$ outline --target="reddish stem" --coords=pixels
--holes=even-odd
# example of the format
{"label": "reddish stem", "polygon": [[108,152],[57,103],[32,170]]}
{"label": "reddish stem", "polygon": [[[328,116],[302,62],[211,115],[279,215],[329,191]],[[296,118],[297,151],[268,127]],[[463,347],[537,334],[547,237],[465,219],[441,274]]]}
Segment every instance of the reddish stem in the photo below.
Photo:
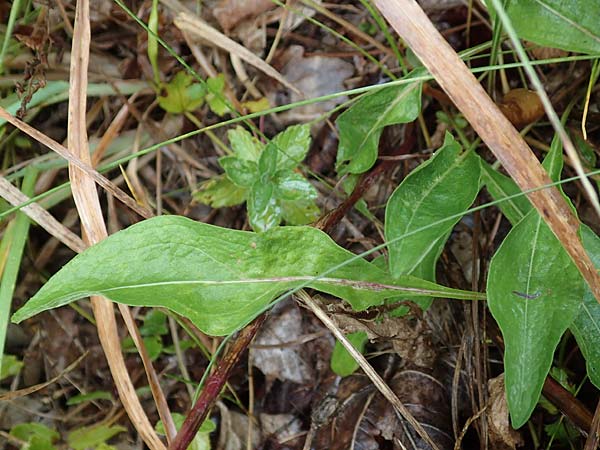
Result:
{"label": "reddish stem", "polygon": [[238,333],[237,337],[225,355],[219,362],[215,370],[208,378],[198,399],[187,416],[182,427],[171,444],[168,446],[169,450],[186,450],[192,441],[220,394],[231,374],[232,370],[239,361],[242,355],[253,339],[266,318],[266,314],[262,314],[249,325]]}

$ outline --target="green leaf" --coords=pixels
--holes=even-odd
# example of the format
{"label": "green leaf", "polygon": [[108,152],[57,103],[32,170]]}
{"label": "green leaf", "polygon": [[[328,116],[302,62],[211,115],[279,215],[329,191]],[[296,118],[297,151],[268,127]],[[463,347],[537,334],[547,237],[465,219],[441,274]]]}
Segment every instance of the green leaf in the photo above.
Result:
{"label": "green leaf", "polygon": [[567,1],[563,0],[510,0],[507,4],[506,11],[519,37],[544,46],[557,48],[580,53],[600,53],[600,28],[597,21],[600,16],[600,2],[593,0]]}
{"label": "green leaf", "polygon": [[10,431],[10,435],[24,441],[28,441],[35,436],[52,443],[60,438],[60,434],[55,430],[48,427],[40,423],[21,423],[12,427]]}
{"label": "green leaf", "polygon": [[150,310],[146,315],[143,321],[143,325],[139,329],[141,335],[144,336],[161,335],[165,335],[169,334],[169,329],[167,325],[167,318],[166,314],[158,310]]}
{"label": "green leaf", "polygon": [[19,360],[16,356],[7,354],[3,354],[2,357],[2,363],[0,366],[0,380],[4,379],[11,376],[16,376],[21,370],[24,364],[23,362]]}
{"label": "green leaf", "polygon": [[421,108],[421,82],[414,82],[402,85],[386,87],[376,91],[366,94],[346,111],[340,115],[336,121],[340,138],[336,164],[336,168],[340,175],[351,173],[362,173],[371,168],[376,161],[380,136],[385,126],[413,121],[418,115]]}
{"label": "green leaf", "polygon": [[281,220],[281,209],[276,199],[273,195],[273,183],[265,183],[257,181],[250,192],[247,203],[248,215],[250,224],[255,231],[265,231],[278,225]]}
{"label": "green leaf", "polygon": [[32,436],[27,443],[27,444],[22,447],[21,450],[56,450],[56,448],[51,441],[43,437],[37,436]]}
{"label": "green leaf", "polygon": [[229,111],[224,95],[225,79],[223,74],[220,74],[215,77],[211,77],[206,80],[206,83],[208,92],[206,98],[208,104],[211,110],[217,115],[222,116]]}
{"label": "green leaf", "polygon": [[206,204],[215,208],[234,206],[245,202],[247,193],[247,189],[235,185],[226,175],[214,177],[201,184],[198,191],[193,194],[195,199],[199,202]]}
{"label": "green leaf", "polygon": [[[580,349],[585,358],[588,376],[593,384],[600,389],[600,305],[586,284],[581,309],[570,328],[577,341]],[[581,232],[583,245],[597,269],[600,267],[600,239],[587,225],[582,225]]]}
{"label": "green leaf", "polygon": [[[279,157],[279,151],[276,145],[272,141],[266,145],[260,156],[258,164],[258,169],[259,173],[263,176],[269,175],[270,176],[274,175],[277,170],[277,165]],[[264,181],[269,181],[265,179]]]}
{"label": "green leaf", "polygon": [[[206,419],[202,424],[196,435],[188,447],[188,450],[210,450],[211,448],[209,434],[216,429],[216,424],[209,419]],[[185,419],[184,415],[177,413],[173,413],[172,416],[176,430],[179,431]],[[157,433],[164,435],[166,434],[162,421],[159,421],[155,427]]]}
{"label": "green leaf", "polygon": [[235,156],[224,156],[219,159],[219,163],[223,168],[229,179],[238,187],[248,188],[252,186],[258,178],[258,167],[255,162],[239,158]]}
{"label": "green leaf", "polygon": [[[151,361],[155,360],[159,357],[163,350],[163,346],[162,339],[159,335],[153,335],[151,336],[147,336],[143,338],[144,345],[146,348],[149,357]],[[131,353],[138,353],[136,345],[131,337],[126,337],[122,342],[122,348],[124,352]]]}
{"label": "green leaf", "polygon": [[67,439],[69,446],[75,450],[85,450],[91,447],[94,447],[104,443],[114,436],[126,430],[126,428],[119,426],[98,425],[100,426],[84,427],[80,428],[70,433]]}
{"label": "green leaf", "polygon": [[319,218],[320,214],[319,208],[313,200],[297,200],[291,201],[279,200],[279,204],[281,208],[281,216],[286,223],[290,225],[306,225],[315,221]]}
{"label": "green leaf", "polygon": [[19,322],[42,311],[61,306],[90,295],[98,294],[127,305],[164,307],[188,318],[205,333],[225,336],[250,320],[276,297],[290,289],[305,285],[347,300],[357,311],[382,304],[386,298],[405,294],[465,299],[480,299],[483,295],[447,288],[408,276],[395,279],[363,259],[354,259],[355,255],[340,247],[323,232],[309,227],[278,227],[263,233],[256,233],[220,228],[177,216],[160,216],[139,223],[112,235],[78,255],[49,280],[27,304],[13,315],[13,320]]}
{"label": "green leaf", "polygon": [[317,198],[318,194],[316,190],[311,183],[300,174],[293,172],[285,172],[276,177],[274,181],[274,194],[277,198],[289,201],[306,200],[313,200]]}
{"label": "green leaf", "polygon": [[[358,369],[359,365],[342,344],[337,340],[332,354],[330,363],[332,371],[338,375],[344,377],[348,376]],[[346,337],[359,353],[364,353],[364,348],[368,339],[367,334],[362,331],[351,333],[346,336]]]}
{"label": "green leaf", "polygon": [[[506,176],[495,170],[486,162],[482,160],[482,172],[483,180],[488,191],[494,200],[499,200],[522,192],[518,186],[510,177]],[[533,207],[525,195],[497,203],[497,205],[505,216],[514,227]]]}
{"label": "green leaf", "polygon": [[206,93],[205,85],[195,82],[192,76],[183,71],[177,73],[171,81],[162,87],[166,94],[158,97],[158,103],[167,112],[178,114],[185,112],[191,112],[197,109],[203,104]]}
{"label": "green leaf", "polygon": [[[416,274],[422,276],[433,277],[435,273],[435,265],[450,232],[460,217],[443,222],[419,232],[414,231],[466,210],[474,201],[479,190],[480,167],[478,155],[471,151],[463,152],[460,145],[453,139],[451,135],[447,134],[443,145],[432,158],[408,175],[390,197],[386,210],[385,227],[386,240],[390,242],[389,249],[389,258],[390,272],[392,276]],[[414,233],[403,239],[395,240],[410,233]]]}
{"label": "green leaf", "polygon": [[310,128],[309,124],[291,126],[274,137],[271,142],[278,148],[277,170],[292,170],[302,162],[306,156],[309,150],[311,141]]}
{"label": "green leaf", "polygon": [[90,401],[97,400],[113,400],[112,393],[105,391],[95,391],[85,394],[80,394],[70,397],[67,401],[68,406],[76,405]]}
{"label": "green leaf", "polygon": [[263,146],[263,145],[246,130],[238,125],[235,129],[229,130],[227,134],[230,144],[235,155],[240,158],[243,159],[257,162],[260,156]]}
{"label": "green leaf", "polygon": [[536,210],[532,211],[512,229],[492,259],[490,265],[487,287],[489,307],[503,334],[505,343],[505,353],[504,358],[507,399],[513,427],[518,428],[526,422],[538,401],[544,381],[552,363],[554,352],[564,331],[569,327],[578,313],[584,291],[584,284],[579,272],[561,245]]}

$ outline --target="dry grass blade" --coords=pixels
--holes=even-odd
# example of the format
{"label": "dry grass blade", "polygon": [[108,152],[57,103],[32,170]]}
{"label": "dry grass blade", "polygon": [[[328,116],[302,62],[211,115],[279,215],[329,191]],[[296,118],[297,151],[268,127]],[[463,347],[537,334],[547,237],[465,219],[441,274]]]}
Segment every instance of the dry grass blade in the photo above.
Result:
{"label": "dry grass blade", "polygon": [[[94,315],[97,321],[99,338],[103,348],[121,400],[132,422],[147,445],[153,450],[164,450],[165,446],[157,435],[140,403],[124,362],[112,303],[103,297],[95,296],[91,298]],[[87,73],[89,60],[90,33],[89,0],[81,0],[77,2],[71,60],[68,121],[68,149],[89,167],[91,161],[88,148],[86,118]],[[93,176],[69,159],[69,170],[73,195],[81,220],[84,238],[87,244],[92,245],[104,239],[107,234]]]}
{"label": "dry grass blade", "polygon": [[[51,214],[36,203],[32,203],[20,209],[24,213],[35,222],[37,223],[49,233],[74,251],[79,253],[87,247],[83,241],[75,234],[54,218]],[[0,177],[0,196],[14,206],[18,206],[31,200],[17,188],[13,186],[10,182],[3,177]]]}
{"label": "dry grass blade", "polygon": [[99,173],[88,163],[76,156],[72,154],[63,146],[21,120],[14,117],[7,111],[0,106],[0,118],[2,118],[32,138],[51,149],[69,162],[69,164],[79,169],[93,180],[142,217],[147,218],[153,217],[153,213],[147,209],[140,206],[129,196],[109,180]]}
{"label": "dry grass blade", "polygon": [[410,423],[421,438],[434,450],[439,450],[439,447],[434,443],[421,424],[412,415],[392,390],[372,367],[361,353],[357,351],[333,321],[305,291],[301,290],[296,294],[301,300],[317,317],[331,332],[345,348],[359,365],[380,392],[390,403],[406,421]]}
{"label": "dry grass blade", "polygon": [[186,12],[180,12],[174,20],[175,25],[183,32],[191,36],[217,46],[226,51],[237,56],[248,63],[296,93],[301,95],[297,88],[288,81],[278,72],[272,67],[247,49],[193,15]]}
{"label": "dry grass blade", "polygon": [[[533,189],[552,183],[545,171],[522,137],[498,108],[462,61],[438,31],[417,3],[413,0],[374,0],[377,6],[399,34],[404,39],[446,92],[490,149],[523,191]],[[533,191],[527,196],[557,237],[576,265],[589,285],[596,298],[600,303],[600,277],[596,271],[578,236],[579,222],[556,187]]]}

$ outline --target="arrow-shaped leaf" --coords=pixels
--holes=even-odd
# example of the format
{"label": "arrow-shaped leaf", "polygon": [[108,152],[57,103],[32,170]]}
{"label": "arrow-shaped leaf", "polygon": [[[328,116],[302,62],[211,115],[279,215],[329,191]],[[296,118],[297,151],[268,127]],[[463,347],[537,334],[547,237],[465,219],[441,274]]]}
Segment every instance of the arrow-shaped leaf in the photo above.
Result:
{"label": "arrow-shaped leaf", "polygon": [[54,308],[95,293],[127,305],[165,307],[187,317],[201,329],[209,334],[222,335],[232,332],[252,318],[275,298],[288,290],[305,285],[345,299],[356,309],[361,310],[382,303],[385,298],[405,295],[430,296],[465,299],[481,299],[481,294],[447,288],[412,277],[394,279],[373,265],[338,246],[324,233],[311,227],[278,227],[259,234],[216,227],[176,216],[162,216],[141,222],[113,235],[77,256],[49,280],[29,302],[12,317],[18,322],[50,308]]}

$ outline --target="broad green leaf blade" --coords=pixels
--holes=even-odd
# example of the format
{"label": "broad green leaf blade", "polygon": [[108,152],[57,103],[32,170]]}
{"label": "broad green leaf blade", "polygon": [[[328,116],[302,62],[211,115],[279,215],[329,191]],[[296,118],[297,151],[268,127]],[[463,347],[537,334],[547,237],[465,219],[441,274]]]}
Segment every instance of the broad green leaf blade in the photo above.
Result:
{"label": "broad green leaf blade", "polygon": [[276,297],[290,289],[306,285],[346,300],[358,311],[381,303],[388,297],[397,297],[404,294],[466,299],[482,298],[481,294],[447,288],[408,276],[394,279],[373,265],[340,247],[323,232],[309,227],[278,227],[263,233],[256,233],[225,229],[201,223],[180,216],[161,216],[141,222],[111,236],[77,256],[49,280],[32,299],[12,317],[18,322],[41,312],[93,294],[98,294],[128,305],[165,307],[188,318],[204,332],[214,335],[225,335],[245,324]]}
{"label": "broad green leaf blade", "polygon": [[[587,372],[590,379],[594,385],[600,389],[600,305],[595,298],[588,285],[586,285],[580,312],[575,319],[570,328],[586,360]],[[596,268],[600,267],[600,238],[588,227],[583,225],[581,231],[583,245],[593,262]]]}
{"label": "broad green leaf blade", "polygon": [[291,126],[274,137],[271,142],[278,148],[277,164],[277,170],[292,170],[302,162],[306,156],[309,150],[311,141],[310,128],[309,124]]}
{"label": "broad green leaf blade", "polygon": [[236,185],[243,188],[249,188],[255,183],[258,178],[258,168],[255,162],[239,158],[235,156],[224,156],[219,159],[219,163],[223,168],[229,179]]}
{"label": "broad green leaf blade", "polygon": [[241,159],[257,162],[263,147],[261,143],[246,130],[240,126],[235,127],[237,128],[228,131],[227,135],[231,146],[235,156]]}
{"label": "broad green leaf blade", "polygon": [[318,194],[316,190],[311,183],[300,174],[293,172],[285,172],[275,177],[274,184],[274,195],[279,199],[290,201],[307,200],[313,200],[317,198]]}
{"label": "broad green leaf blade", "polygon": [[600,3],[596,0],[510,0],[507,4],[506,11],[510,18],[512,23],[520,38],[528,40],[543,46],[559,48],[580,53],[600,53],[600,27],[598,23],[600,16]]}
{"label": "broad green leaf blade", "polygon": [[257,181],[252,188],[249,195],[247,205],[249,221],[254,231],[265,231],[278,225],[281,220],[281,209],[276,199],[273,195],[274,188],[272,183]]}
{"label": "broad green leaf blade", "polygon": [[280,200],[279,204],[281,208],[281,215],[285,222],[290,225],[306,225],[315,221],[319,218],[320,214],[319,208],[313,200],[298,200],[290,201]]}
{"label": "broad green leaf blade", "polygon": [[376,161],[380,136],[385,126],[413,121],[418,115],[421,108],[421,82],[416,82],[402,85],[386,87],[365,95],[346,111],[340,115],[336,121],[340,137],[336,165],[337,170],[341,175],[349,173],[362,173],[371,168]]}
{"label": "broad green leaf blade", "polygon": [[215,208],[225,207],[238,205],[246,201],[247,189],[236,185],[225,175],[221,175],[210,179],[200,185],[198,191],[193,194],[195,199],[199,202],[206,204]]}
{"label": "broad green leaf blade", "polygon": [[[389,251],[390,272],[392,276],[410,275],[422,270],[419,274],[429,273],[433,275],[436,260],[442,250],[450,231],[460,219],[449,220],[416,233],[416,231],[430,224],[466,210],[474,201],[479,190],[480,168],[479,157],[471,151],[462,152],[460,145],[448,134],[443,145],[430,160],[423,164],[404,179],[389,199],[386,211],[385,228],[386,241],[390,242]],[[395,240],[410,233],[415,233],[404,239]],[[428,267],[420,268],[423,263]]]}
{"label": "broad green leaf blade", "polygon": [[554,352],[563,333],[571,324],[578,313],[584,293],[584,283],[578,271],[556,238],[536,211],[532,211],[510,231],[491,261],[487,282],[488,305],[502,332],[505,342],[505,378],[508,404],[513,427],[518,428],[528,420],[539,399],[543,383],[552,363]]}
{"label": "broad green leaf blade", "polygon": [[114,436],[126,430],[126,428],[119,426],[97,425],[99,426],[84,427],[77,429],[69,434],[67,440],[69,444],[69,447],[75,450],[84,450],[105,443]]}
{"label": "broad green leaf blade", "polygon": [[[522,192],[518,186],[510,177],[506,176],[495,170],[486,162],[482,160],[482,175],[483,181],[489,193],[494,200],[498,200],[515,195]],[[525,195],[497,203],[497,205],[504,215],[514,227],[533,207]]]}

